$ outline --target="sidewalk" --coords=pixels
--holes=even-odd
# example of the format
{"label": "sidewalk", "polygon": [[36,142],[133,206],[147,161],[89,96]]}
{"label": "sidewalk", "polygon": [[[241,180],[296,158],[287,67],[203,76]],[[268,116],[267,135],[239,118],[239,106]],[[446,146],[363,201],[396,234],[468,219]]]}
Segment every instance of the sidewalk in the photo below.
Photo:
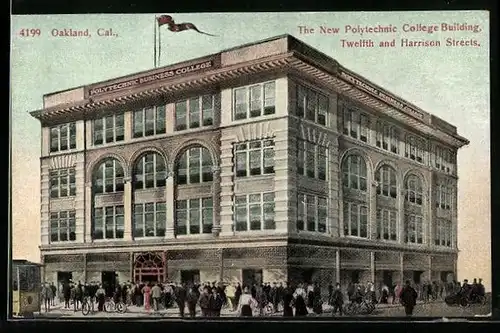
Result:
{"label": "sidewalk", "polygon": [[[46,312],[42,310],[36,317],[48,317],[52,318],[69,317],[84,317],[88,318],[95,317],[115,317],[119,316],[130,317],[148,316],[171,317],[179,318],[179,310],[176,306],[166,309],[162,309],[158,311],[154,311],[153,309],[147,310],[143,307],[131,306],[127,307],[126,313],[122,314],[114,312],[103,312],[91,314],[84,316],[81,311],[81,307],[75,312],[72,305],[69,310],[64,308],[64,303],[59,303],[50,308],[50,312]],[[239,314],[228,308],[223,308],[221,311],[221,317],[235,317]],[[402,304],[377,304],[375,309],[384,309],[389,308],[402,307]],[[323,313],[332,313],[333,307],[327,304],[323,304]],[[274,316],[282,316],[282,311],[278,311],[277,313],[264,315],[267,317]],[[198,307],[197,310],[196,317],[201,316],[201,311]],[[441,303],[444,301],[439,300],[427,302],[428,303]],[[188,317],[188,311],[186,307],[185,313],[185,317]],[[417,304],[426,304],[422,301],[417,301]],[[95,309],[97,309],[97,305],[95,305]]]}

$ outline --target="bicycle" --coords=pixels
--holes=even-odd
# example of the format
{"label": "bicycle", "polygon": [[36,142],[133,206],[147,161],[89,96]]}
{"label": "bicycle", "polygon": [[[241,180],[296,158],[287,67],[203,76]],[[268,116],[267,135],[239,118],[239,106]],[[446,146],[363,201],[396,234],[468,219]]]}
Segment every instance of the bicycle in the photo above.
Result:
{"label": "bicycle", "polygon": [[112,312],[125,313],[127,308],[125,303],[121,302],[122,301],[116,302],[112,299],[114,298],[106,298],[104,305],[104,311],[107,312]]}
{"label": "bicycle", "polygon": [[82,314],[85,316],[91,313],[93,313],[92,314],[96,312],[95,309],[93,300],[89,297],[85,297],[82,304]]}
{"label": "bicycle", "polygon": [[370,314],[375,310],[375,306],[371,301],[367,300],[364,300],[360,303],[353,301],[352,301],[344,306],[344,313],[347,315],[356,315],[362,313]]}

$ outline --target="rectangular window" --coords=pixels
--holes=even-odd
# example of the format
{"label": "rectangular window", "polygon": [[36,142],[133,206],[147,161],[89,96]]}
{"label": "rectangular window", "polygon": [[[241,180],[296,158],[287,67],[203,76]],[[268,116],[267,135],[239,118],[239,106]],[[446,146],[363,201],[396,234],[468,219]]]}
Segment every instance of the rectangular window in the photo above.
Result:
{"label": "rectangular window", "polygon": [[166,213],[166,204],[162,202],[155,203],[135,204],[134,207],[133,234],[134,238],[149,237],[165,237]]}
{"label": "rectangular window", "polygon": [[72,122],[73,123],[69,123],[56,126],[50,128],[50,152],[54,152],[70,150],[76,148],[76,123]]}
{"label": "rectangular window", "polygon": [[69,169],[65,169],[51,170],[49,174],[50,182],[50,198],[58,198],[72,196],[76,196],[76,184],[75,171],[74,167]]}
{"label": "rectangular window", "polygon": [[344,202],[344,208],[343,206],[344,216],[344,236],[352,236],[366,238],[368,237],[368,210],[367,206],[363,204],[359,204],[351,202]]}
{"label": "rectangular window", "polygon": [[93,120],[93,139],[94,145],[98,145],[106,143],[118,142],[124,140],[124,114],[116,114]]}
{"label": "rectangular window", "polygon": [[94,239],[119,239],[123,238],[124,230],[124,206],[120,205],[118,206],[111,206],[94,208],[94,223],[93,228],[94,232]]}
{"label": "rectangular window", "polygon": [[377,238],[384,240],[397,241],[397,212],[385,209],[377,209]]}
{"label": "rectangular window", "polygon": [[175,130],[179,131],[198,128],[202,126],[209,126],[213,125],[214,105],[215,96],[211,95],[204,95],[177,102],[175,105]]}
{"label": "rectangular window", "polygon": [[423,221],[421,216],[415,215],[411,215],[407,214],[405,217],[405,232],[406,236],[405,239],[406,243],[419,244],[423,244]]}
{"label": "rectangular window", "polygon": [[234,107],[233,112],[233,116],[234,120],[238,120],[259,117],[263,115],[275,114],[275,82],[268,82],[260,84],[244,87],[233,89],[233,103]]}
{"label": "rectangular window", "polygon": [[297,198],[298,209],[297,212],[297,230],[302,231],[318,232],[325,233],[327,229],[327,225],[328,207],[326,198],[298,193]]}
{"label": "rectangular window", "polygon": [[163,134],[166,132],[166,113],[164,104],[158,106],[150,107],[143,109],[135,110],[133,116],[133,138],[152,136],[152,135]]}
{"label": "rectangular window", "polygon": [[318,124],[326,127],[329,108],[329,104],[328,97],[308,88],[301,85],[297,85],[296,110],[296,115],[299,117]]}
{"label": "rectangular window", "polygon": [[259,140],[242,143],[234,144],[235,172],[236,177],[247,177],[274,173],[274,141],[271,139],[266,139],[264,140]]}
{"label": "rectangular window", "polygon": [[179,235],[195,234],[210,233],[212,232],[213,218],[213,198],[195,198],[197,199],[183,200],[178,200],[176,203],[176,219],[175,223],[176,227],[176,234]]}
{"label": "rectangular window", "polygon": [[234,203],[234,209],[235,231],[264,230],[270,230],[275,229],[274,204],[274,193],[258,193],[260,194],[240,195],[235,196]]}
{"label": "rectangular window", "polygon": [[350,130],[352,118],[352,112],[346,107],[344,107],[343,110],[343,133],[344,135],[348,135],[350,134]]}
{"label": "rectangular window", "polygon": [[326,147],[320,146],[310,142],[304,140],[298,139],[297,160],[297,173],[308,177],[322,180],[326,180],[328,169],[328,161],[327,157],[328,151]]}
{"label": "rectangular window", "polygon": [[366,115],[362,114],[360,116],[360,140],[364,142],[368,142],[369,140],[369,130],[370,124],[369,119]]}
{"label": "rectangular window", "polygon": [[50,215],[50,228],[51,242],[76,241],[76,224],[75,211],[61,211],[59,212],[52,212]]}
{"label": "rectangular window", "polygon": [[391,130],[391,147],[390,151],[393,153],[398,154],[399,152],[399,131],[397,128],[393,127]]}

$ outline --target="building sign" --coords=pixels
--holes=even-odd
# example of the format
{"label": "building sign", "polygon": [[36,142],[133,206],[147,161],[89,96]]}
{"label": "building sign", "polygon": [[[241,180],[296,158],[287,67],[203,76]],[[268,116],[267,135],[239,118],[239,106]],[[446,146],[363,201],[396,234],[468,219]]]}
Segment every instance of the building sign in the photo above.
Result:
{"label": "building sign", "polygon": [[164,70],[164,71],[135,78],[126,80],[103,86],[90,88],[88,94],[89,97],[110,93],[115,92],[144,84],[150,84],[159,81],[189,74],[206,70],[213,67],[213,60],[206,61],[190,65]]}
{"label": "building sign", "polygon": [[419,119],[423,119],[424,115],[423,113],[393,97],[390,96],[370,84],[363,81],[347,73],[340,69],[340,77],[353,84],[357,87],[366,92],[389,104],[406,113],[410,115]]}

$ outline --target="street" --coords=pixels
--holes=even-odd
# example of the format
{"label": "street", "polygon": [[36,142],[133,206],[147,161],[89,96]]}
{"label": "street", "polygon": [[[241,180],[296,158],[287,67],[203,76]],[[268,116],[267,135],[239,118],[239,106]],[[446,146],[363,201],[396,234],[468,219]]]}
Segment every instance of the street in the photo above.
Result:
{"label": "street", "polygon": [[[165,310],[163,309],[156,312],[152,310],[147,311],[143,308],[132,306],[128,307],[126,312],[122,314],[115,312],[97,312],[84,316],[81,311],[73,311],[73,309],[64,309],[61,303],[51,308],[51,311],[47,313],[43,312],[35,314],[35,318],[62,318],[66,319],[71,318],[76,318],[80,319],[85,318],[110,318],[114,319],[121,318],[179,318],[179,311],[176,307]],[[485,316],[491,312],[490,305],[474,305],[464,308],[456,306],[449,306],[442,302],[420,303],[415,307],[413,317],[472,317],[479,315]],[[405,317],[404,308],[400,305],[388,305],[378,304],[372,314],[368,315],[358,315],[355,317]],[[324,314],[318,315],[310,312],[309,317],[332,317],[330,305],[324,305]],[[236,317],[237,313],[225,308],[221,310],[221,317]],[[270,315],[274,317],[282,317],[282,312]],[[197,317],[201,314],[198,308]],[[337,314],[334,318],[340,318]]]}

